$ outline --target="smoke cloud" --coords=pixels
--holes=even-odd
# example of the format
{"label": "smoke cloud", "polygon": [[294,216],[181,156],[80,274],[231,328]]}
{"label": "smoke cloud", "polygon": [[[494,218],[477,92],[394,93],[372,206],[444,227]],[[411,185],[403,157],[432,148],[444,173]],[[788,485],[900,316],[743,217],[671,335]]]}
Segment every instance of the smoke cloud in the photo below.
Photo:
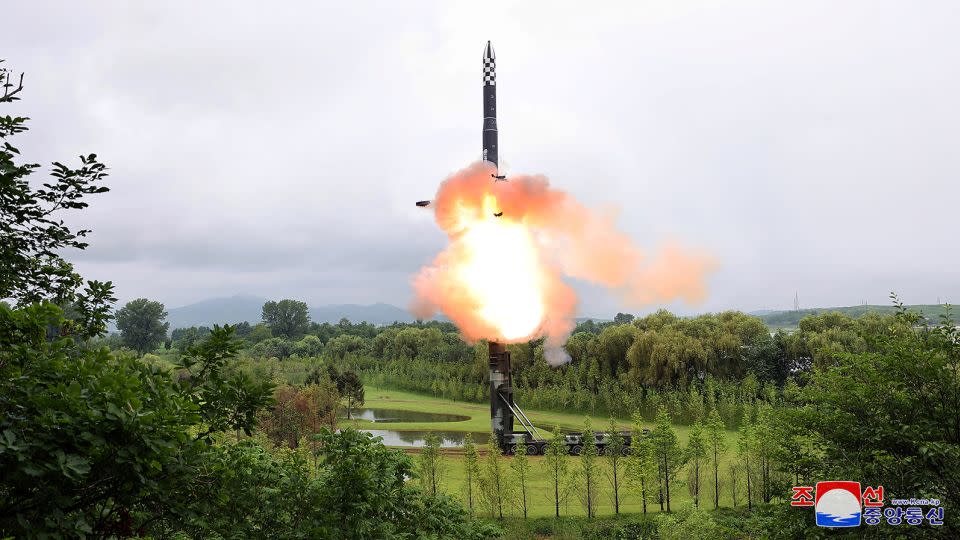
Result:
{"label": "smoke cloud", "polygon": [[413,281],[416,297],[410,310],[419,318],[428,318],[440,311],[452,320],[470,343],[483,338],[511,343],[545,336],[545,359],[554,366],[570,360],[562,347],[574,327],[577,298],[564,276],[603,285],[618,294],[626,308],[638,308],[679,299],[694,305],[707,297],[705,276],[716,268],[716,262],[708,255],[683,249],[675,242],[668,242],[651,258],[616,228],[611,212],[601,213],[589,209],[565,192],[552,188],[544,175],[513,175],[506,182],[494,181],[492,164],[479,162],[453,174],[442,183],[432,204],[437,224],[448,234],[449,244],[430,265],[421,269]]}

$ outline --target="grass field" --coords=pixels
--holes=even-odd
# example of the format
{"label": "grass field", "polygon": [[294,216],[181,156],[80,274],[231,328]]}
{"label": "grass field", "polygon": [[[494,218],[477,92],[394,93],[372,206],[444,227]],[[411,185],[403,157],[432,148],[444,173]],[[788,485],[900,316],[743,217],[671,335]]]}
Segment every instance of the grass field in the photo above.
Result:
{"label": "grass field", "polygon": [[[344,421],[342,425],[353,425],[360,428],[382,428],[400,431],[409,430],[441,430],[471,432],[490,432],[490,406],[483,404],[455,401],[406,392],[369,387],[365,388],[365,407],[372,407],[436,413],[444,413],[468,416],[469,420],[450,422],[410,422],[379,424],[361,420]],[[539,429],[549,431],[556,425],[563,429],[578,430],[583,427],[586,415],[542,411],[524,410]],[[593,415],[590,419],[595,429],[606,429],[610,419]],[[620,428],[631,428],[631,421],[627,419],[617,419]]]}
{"label": "grass field", "polygon": [[[384,424],[377,424],[362,420],[341,421],[341,427],[351,426],[362,428],[382,428],[400,431],[441,430],[471,432],[487,432],[491,429],[488,405],[450,400],[407,392],[371,387],[367,386],[365,407],[396,409],[423,412],[456,414],[470,417],[469,420],[450,422],[408,422]],[[579,430],[583,428],[585,420],[589,417],[594,429],[598,431],[608,429],[610,417],[571,413],[525,409],[527,415],[539,429],[549,432],[555,425],[568,430]],[[674,425],[675,429],[682,444],[686,443],[689,432],[689,426]],[[624,418],[616,418],[618,427],[624,429],[632,429],[632,420]],[[736,432],[727,431],[727,445],[733,447],[736,443]],[[653,429],[652,423],[645,422],[643,427]]]}
{"label": "grass field", "polygon": [[[424,412],[438,412],[468,416],[469,420],[454,422],[414,422],[375,424],[360,420],[342,421],[341,427],[352,426],[360,428],[384,428],[401,431],[408,430],[422,431],[430,429],[471,432],[490,430],[489,409],[486,405],[448,400],[406,392],[366,387],[366,406]],[[553,490],[542,456],[530,456],[531,478],[528,485],[528,514],[532,517],[553,515],[554,509],[550,494]],[[445,449],[443,461],[442,490],[466,503],[465,475],[462,452],[458,449]],[[568,429],[581,429],[586,415],[532,410],[526,410],[527,414],[539,428],[548,431],[555,425]],[[601,457],[600,489],[598,515],[613,514],[612,490],[609,484],[609,466],[605,458]],[[575,478],[571,478],[567,487],[568,496],[561,507],[561,515],[585,515],[585,509],[579,494],[583,491]],[[728,450],[721,460],[721,506],[732,506],[727,470],[734,453]],[[633,513],[642,511],[639,496],[631,488],[621,488],[621,513]],[[692,504],[692,498],[685,485],[679,485],[671,491],[671,506],[675,510]],[[712,470],[704,464],[701,504],[712,509],[712,492],[706,484],[712,484]],[[610,418],[591,417],[595,429],[606,429]],[[675,426],[681,444],[686,444],[689,428],[685,426]],[[728,449],[736,448],[736,433],[728,430],[726,436]],[[579,471],[579,458],[567,457],[570,473]],[[510,515],[520,515],[519,507],[514,496],[510,508]],[[629,419],[617,419],[618,427],[632,428]],[[648,503],[648,511],[659,511],[659,504]],[[503,457],[508,472],[512,457]],[[411,454],[416,454],[416,450],[404,449]],[[746,490],[741,488],[741,500]],[[481,453],[485,453],[485,448],[480,446]],[[511,485],[516,487],[516,482],[511,480]]]}

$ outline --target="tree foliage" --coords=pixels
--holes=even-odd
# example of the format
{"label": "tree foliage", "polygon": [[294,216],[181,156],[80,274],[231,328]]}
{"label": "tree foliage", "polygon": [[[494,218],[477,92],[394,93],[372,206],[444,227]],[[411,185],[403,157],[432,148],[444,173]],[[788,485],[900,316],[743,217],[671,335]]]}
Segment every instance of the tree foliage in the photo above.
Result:
{"label": "tree foliage", "polygon": [[116,313],[116,324],[125,345],[141,354],[152,351],[166,339],[169,323],[163,321],[167,315],[163,304],[143,298],[140,298],[129,302]]}
{"label": "tree foliage", "polygon": [[[627,461],[626,469],[628,484],[638,492],[644,514],[647,514],[647,503],[652,495],[653,478],[657,476],[658,464],[654,454],[651,437],[645,435],[632,437],[630,447],[631,451]],[[643,434],[642,416],[635,412],[633,426],[633,434]]]}
{"label": "tree foliage", "polygon": [[347,418],[351,420],[353,408],[357,406],[363,406],[365,399],[365,393],[363,384],[358,374],[353,369],[348,369],[341,371],[331,364],[327,366],[329,378],[333,381],[342,400],[346,401]]}
{"label": "tree foliage", "polygon": [[530,465],[525,444],[518,444],[515,449],[511,461],[510,466],[517,490],[517,495],[518,505],[525,520],[528,516],[528,485],[530,474]]}
{"label": "tree foliage", "polygon": [[340,397],[335,386],[329,379],[323,378],[314,383],[300,387],[287,385],[275,389],[273,398],[274,403],[261,410],[258,416],[260,430],[276,445],[281,445],[290,448],[297,448],[303,438],[319,433],[325,427],[335,430]]}
{"label": "tree foliage", "polygon": [[423,490],[429,495],[437,495],[444,471],[443,457],[441,452],[440,445],[441,439],[437,434],[431,432],[426,435],[424,444],[418,457],[417,464],[417,474]]}
{"label": "tree foliage", "polygon": [[472,434],[468,433],[465,437],[463,448],[464,454],[464,468],[466,497],[468,504],[468,511],[472,514],[474,507],[474,500],[480,471],[479,458],[476,446],[473,441]]}
{"label": "tree foliage", "polygon": [[278,301],[267,301],[262,308],[262,321],[270,327],[273,336],[280,336],[292,339],[299,339],[308,331],[310,323],[309,308],[305,302],[288,299]]}
{"label": "tree foliage", "polygon": [[[63,250],[87,248],[83,239],[90,230],[71,230],[61,218],[65,211],[82,209],[88,206],[86,198],[109,190],[101,183],[107,175],[106,166],[99,162],[95,154],[80,157],[80,168],[72,168],[59,162],[54,162],[50,180],[37,187],[32,186],[29,178],[41,165],[34,163],[19,164],[15,161],[21,152],[9,142],[13,136],[27,131],[27,117],[0,116],[0,138],[3,142],[0,152],[0,298],[13,298],[22,304],[47,300],[63,306],[76,299],[76,290],[82,285],[82,279],[61,255]],[[23,74],[19,76],[19,83],[11,83],[12,71],[0,66],[0,81],[4,85],[0,103],[9,103],[20,99],[19,95],[23,88]]]}
{"label": "tree foliage", "polygon": [[599,493],[598,478],[599,469],[597,458],[599,454],[595,434],[591,426],[589,418],[585,420],[583,434],[583,446],[579,460],[580,469],[579,473],[583,489],[581,493],[588,518],[594,517]]}
{"label": "tree foliage", "polygon": [[[948,314],[937,326],[928,326],[898,303],[898,313],[890,323],[867,334],[866,351],[838,353],[813,374],[812,380],[801,392],[802,407],[797,412],[779,411],[772,417],[778,424],[791,426],[791,431],[812,433],[824,453],[824,458],[815,469],[815,474],[837,477],[848,475],[884,485],[888,498],[930,497],[941,499],[948,509],[960,504],[960,407],[960,332]],[[954,529],[960,526],[955,515],[951,518]]]}
{"label": "tree foliage", "polygon": [[713,482],[714,508],[719,508],[720,490],[720,463],[722,456],[727,451],[727,445],[725,437],[725,426],[716,411],[712,411],[708,419],[705,432],[706,438],[706,448],[709,452],[710,460],[713,473]]}
{"label": "tree foliage", "polygon": [[618,428],[615,420],[611,417],[608,428],[608,436],[604,455],[606,456],[609,466],[608,472],[611,490],[611,497],[613,501],[615,514],[620,514],[621,492],[621,480],[623,472],[622,464],[624,460],[625,448],[625,437]]}
{"label": "tree foliage", "polygon": [[222,327],[215,325],[207,339],[187,350],[179,359],[177,367],[185,372],[180,381],[196,406],[205,427],[196,437],[201,438],[213,433],[228,430],[241,430],[249,436],[256,424],[256,412],[271,402],[274,385],[270,380],[255,380],[247,373],[231,368],[228,361],[237,355],[242,343],[233,336],[234,328],[228,324]]}
{"label": "tree foliage", "polygon": [[84,350],[71,338],[47,339],[46,328],[63,322],[60,309],[50,304],[36,304],[14,311],[0,303],[0,471],[0,531],[18,535],[45,535],[101,534],[114,530],[149,500],[161,499],[182,471],[184,462],[197,451],[186,430],[200,421],[198,406],[166,372],[130,357],[110,355],[105,349]]}
{"label": "tree foliage", "polygon": [[687,485],[694,502],[694,506],[699,507],[700,495],[702,488],[702,467],[705,463],[707,455],[707,445],[704,436],[702,423],[698,421],[691,427],[686,449],[686,457],[689,469]]}
{"label": "tree foliage", "polygon": [[[481,498],[489,513],[490,517],[496,517],[502,520],[504,515],[504,506],[509,499],[512,490],[507,477],[499,445],[494,443],[489,445],[488,451],[481,468],[479,479]],[[495,437],[491,437],[491,441],[496,441]]]}
{"label": "tree foliage", "polygon": [[661,502],[661,510],[665,504],[667,513],[671,511],[671,490],[678,482],[678,474],[685,464],[685,457],[666,409],[662,407],[657,415],[655,426],[649,435],[654,458],[658,472],[658,485],[662,494],[659,498]]}
{"label": "tree foliage", "polygon": [[559,426],[555,426],[552,433],[552,437],[546,448],[544,462],[549,475],[550,483],[550,495],[555,511],[555,517],[560,517],[560,505],[566,494],[567,480],[569,465],[567,454],[568,450],[564,442],[564,437],[560,431]]}

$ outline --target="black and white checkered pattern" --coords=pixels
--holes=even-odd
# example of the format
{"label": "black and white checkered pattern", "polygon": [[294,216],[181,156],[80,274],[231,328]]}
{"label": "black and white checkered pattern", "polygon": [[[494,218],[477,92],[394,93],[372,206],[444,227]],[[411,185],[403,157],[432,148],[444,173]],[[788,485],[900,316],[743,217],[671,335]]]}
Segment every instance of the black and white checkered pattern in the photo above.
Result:
{"label": "black and white checkered pattern", "polygon": [[483,86],[495,86],[496,82],[495,65],[495,61],[493,58],[485,57],[483,63]]}

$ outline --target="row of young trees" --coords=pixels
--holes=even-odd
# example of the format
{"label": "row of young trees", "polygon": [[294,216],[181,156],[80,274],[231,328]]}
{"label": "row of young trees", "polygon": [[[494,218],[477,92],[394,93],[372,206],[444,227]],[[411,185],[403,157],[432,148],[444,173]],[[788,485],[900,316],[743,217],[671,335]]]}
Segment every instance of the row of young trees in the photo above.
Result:
{"label": "row of young trees", "polygon": [[[612,419],[606,429],[611,435],[602,453],[595,442],[593,427],[587,419],[583,431],[585,443],[579,456],[570,456],[559,427],[555,427],[542,459],[538,460],[540,473],[550,480],[545,494],[531,489],[531,479],[536,473],[523,445],[518,445],[513,456],[505,459],[493,443],[482,456],[469,436],[464,445],[462,496],[470,511],[497,518],[513,511],[526,518],[533,499],[547,497],[558,518],[573,496],[579,499],[588,517],[594,517],[602,500],[610,500],[615,514],[619,514],[626,499],[639,502],[645,515],[649,506],[658,505],[660,512],[674,512],[677,491],[685,487],[695,507],[720,508],[722,495],[735,507],[745,503],[748,507],[785,497],[790,463],[781,460],[786,442],[772,423],[769,407],[761,409],[754,420],[747,420],[737,434],[737,445],[729,445],[726,428],[716,412],[692,425],[685,445],[681,443],[667,409],[662,407],[648,436],[632,438],[627,453],[625,438]],[[418,459],[417,470],[421,484],[428,493],[437,493],[449,467],[439,446],[439,438],[429,435]],[[633,432],[641,433],[644,419],[637,413]]]}

